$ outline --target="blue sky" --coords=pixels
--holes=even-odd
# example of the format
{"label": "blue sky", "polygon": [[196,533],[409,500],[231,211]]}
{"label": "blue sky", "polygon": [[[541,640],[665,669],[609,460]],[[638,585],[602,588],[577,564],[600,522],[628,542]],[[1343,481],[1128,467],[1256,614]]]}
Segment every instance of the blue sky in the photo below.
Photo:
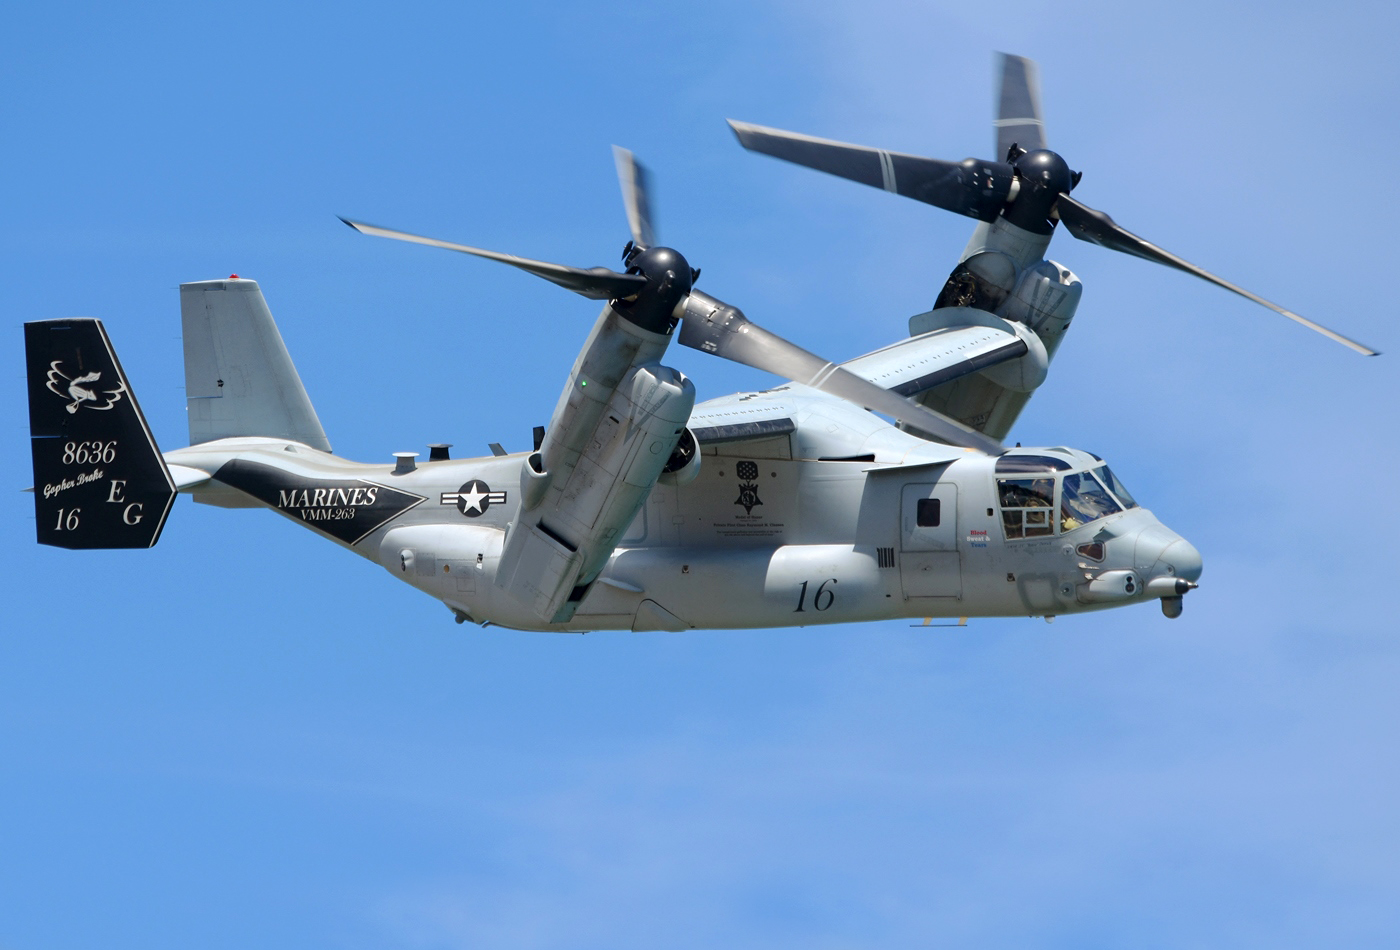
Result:
{"label": "blue sky", "polygon": [[[10,12],[0,62],[5,193],[3,390],[11,435],[0,478],[14,490],[4,529],[5,620],[0,638],[0,949],[94,948],[1287,947],[1386,945],[1400,936],[1400,660],[1394,617],[1395,309],[1397,13],[1381,4],[902,4],[872,3],[271,5],[34,5]],[[1148,506],[1202,550],[1207,573],[1175,623],[1148,606],[1056,621],[1006,619],[930,631],[893,624],[771,631],[551,636],[455,626],[444,608],[274,515],[179,504],[153,551],[69,553],[34,545],[19,324],[68,314],[102,317],[162,446],[185,443],[177,283],[237,273],[259,279],[337,452],[367,461],[446,440],[462,455],[498,440],[517,450],[549,413],[596,306],[503,267],[354,235],[336,213],[581,267],[613,262],[626,234],[608,146],[630,146],[654,171],[659,232],[705,271],[700,286],[825,356],[848,358],[900,337],[906,316],[928,307],[969,234],[968,221],[741,151],[722,122],[729,117],[951,159],[989,153],[994,49],[1039,59],[1050,143],[1086,174],[1076,196],[1184,257],[1390,353],[1369,361],[1187,276],[1060,237],[1050,251],[1086,283],[1076,326],[1012,438],[1102,453]],[[706,398],[772,380],[688,351],[671,354]]]}

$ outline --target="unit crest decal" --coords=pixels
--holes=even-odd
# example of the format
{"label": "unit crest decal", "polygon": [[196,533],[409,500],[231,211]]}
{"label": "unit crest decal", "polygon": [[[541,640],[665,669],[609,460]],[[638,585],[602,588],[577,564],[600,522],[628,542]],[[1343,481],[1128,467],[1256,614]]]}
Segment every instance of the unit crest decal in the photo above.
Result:
{"label": "unit crest decal", "polygon": [[59,369],[62,360],[51,361],[47,376],[47,389],[69,402],[65,407],[69,414],[76,413],[80,407],[98,410],[110,410],[122,397],[126,387],[119,381],[116,389],[100,390],[84,385],[99,381],[103,373],[97,370],[77,377],[70,377]]}

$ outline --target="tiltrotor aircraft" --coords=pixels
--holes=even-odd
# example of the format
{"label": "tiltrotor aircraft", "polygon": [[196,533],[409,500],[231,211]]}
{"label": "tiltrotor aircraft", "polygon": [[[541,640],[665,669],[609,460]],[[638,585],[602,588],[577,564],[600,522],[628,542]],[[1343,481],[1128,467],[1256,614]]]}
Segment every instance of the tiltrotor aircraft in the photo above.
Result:
{"label": "tiltrotor aircraft", "polygon": [[[550,631],[768,627],[903,618],[1058,615],[1154,600],[1173,618],[1202,573],[1201,555],[1138,503],[1099,456],[1066,447],[1004,449],[1002,442],[1046,371],[1075,313],[1082,287],[1073,272],[1043,257],[1058,223],[1076,238],[1175,267],[1250,298],[1365,355],[1373,351],[1180,260],[1070,196],[1081,177],[1045,144],[1034,63],[1003,56],[995,160],[940,161],[731,122],[743,147],[910,197],[977,220],[972,238],[930,311],[909,318],[910,337],[845,363],[831,363],[755,325],[736,308],[695,288],[699,274],[678,251],[658,244],[650,224],[645,172],[628,152],[616,151],[632,239],[624,250],[625,271],[570,268],[346,221],[361,232],[455,250],[513,265],[604,304],[547,425],[536,430],[532,452],[453,460],[441,445],[421,464],[402,452],[395,465],[363,464],[335,456],[255,281],[235,278],[184,284],[180,290],[191,446],[160,453],[100,321],[83,318],[25,324],[38,541],[68,548],[149,547],[156,542],[178,491],[213,506],[270,508],[368,559],[450,607],[458,620]],[[661,361],[672,341],[790,379],[782,385],[696,404],[693,384]]]}

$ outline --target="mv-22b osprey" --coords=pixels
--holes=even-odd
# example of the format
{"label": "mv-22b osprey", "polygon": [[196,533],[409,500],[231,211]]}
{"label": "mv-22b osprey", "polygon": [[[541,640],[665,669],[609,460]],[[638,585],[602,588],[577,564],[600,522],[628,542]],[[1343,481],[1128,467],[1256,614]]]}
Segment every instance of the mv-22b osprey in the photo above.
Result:
{"label": "mv-22b osprey", "polygon": [[[1033,63],[1003,56],[996,161],[945,162],[731,122],[744,147],[904,195],[978,220],[971,240],[931,310],[909,318],[910,338],[840,365],[829,362],[753,324],[737,309],[693,287],[700,272],[651,233],[644,172],[627,151],[616,153],[632,238],[624,251],[625,271],[570,268],[346,221],[359,231],[463,252],[513,265],[605,305],[532,452],[458,460],[439,445],[421,465],[407,452],[393,465],[361,464],[334,455],[255,281],[234,278],[181,285],[190,447],[160,454],[100,322],[90,318],[26,323],[38,540],[69,548],[146,547],[155,544],[177,491],[221,507],[268,507],[369,559],[451,608],[458,620],[550,631],[764,627],[919,617],[1049,616],[1159,599],[1166,616],[1176,617],[1203,569],[1199,552],[1138,503],[1100,457],[1066,447],[1003,449],[1002,442],[1032,392],[1041,384],[1080,299],[1080,280],[1044,255],[1058,222],[1075,237],[1181,269],[1250,298],[1367,355],[1373,351],[1244,291],[1135,236],[1070,195],[1080,178],[1044,141]],[[660,361],[672,340],[792,380],[776,387],[696,404],[691,380]]]}

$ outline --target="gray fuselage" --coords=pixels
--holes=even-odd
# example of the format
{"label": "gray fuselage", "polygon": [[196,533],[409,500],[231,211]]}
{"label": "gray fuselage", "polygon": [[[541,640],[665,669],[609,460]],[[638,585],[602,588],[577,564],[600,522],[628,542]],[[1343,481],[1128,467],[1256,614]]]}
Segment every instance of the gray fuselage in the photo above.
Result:
{"label": "gray fuselage", "polygon": [[189,489],[201,502],[240,507],[264,505],[323,534],[449,606],[459,619],[525,629],[566,631],[768,627],[919,617],[1050,616],[1180,595],[1200,576],[1201,560],[1195,548],[1126,496],[1097,457],[1070,449],[1019,449],[999,458],[918,439],[865,412],[796,384],[765,392],[738,394],[695,406],[691,426],[731,422],[746,415],[792,419],[791,432],[702,445],[699,459],[682,477],[663,476],[566,624],[545,624],[495,583],[506,530],[516,516],[524,454],[427,462],[398,474],[393,466],[360,464],[285,439],[224,439],[166,453],[168,463],[208,471],[214,479]]}

